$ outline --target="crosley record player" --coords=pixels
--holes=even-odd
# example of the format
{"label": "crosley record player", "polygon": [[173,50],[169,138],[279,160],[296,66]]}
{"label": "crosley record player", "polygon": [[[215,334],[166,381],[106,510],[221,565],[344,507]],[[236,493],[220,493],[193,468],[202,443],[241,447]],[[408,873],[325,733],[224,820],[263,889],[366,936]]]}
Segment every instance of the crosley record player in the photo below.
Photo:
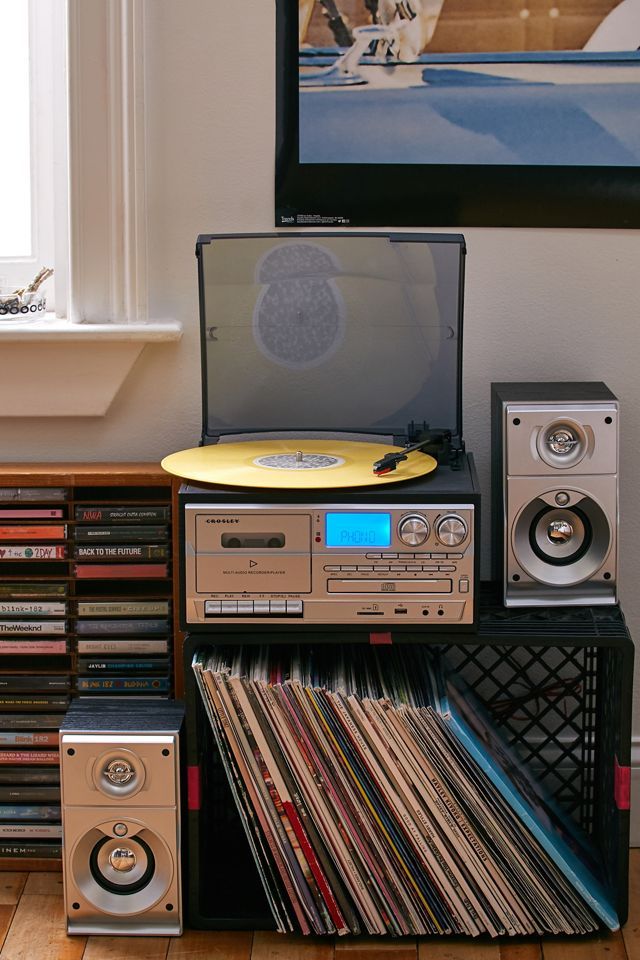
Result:
{"label": "crosley record player", "polygon": [[189,481],[180,490],[182,627],[190,632],[252,625],[325,629],[330,625],[381,630],[405,628],[462,629],[476,626],[480,496],[473,460],[463,447],[461,398],[464,241],[458,234],[286,234],[199,237],[197,243],[202,353],[203,427],[201,446],[165,457],[164,469]]}

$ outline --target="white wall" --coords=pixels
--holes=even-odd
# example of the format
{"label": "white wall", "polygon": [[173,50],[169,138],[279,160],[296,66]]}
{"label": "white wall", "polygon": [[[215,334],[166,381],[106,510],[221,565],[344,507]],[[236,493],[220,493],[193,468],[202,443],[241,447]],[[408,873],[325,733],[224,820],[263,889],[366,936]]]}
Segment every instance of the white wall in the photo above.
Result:
{"label": "white wall", "polygon": [[[0,455],[3,460],[110,459],[153,459],[197,443],[201,416],[195,241],[199,232],[270,231],[273,227],[274,121],[274,1],[268,0],[155,0],[147,4],[147,91],[150,291],[151,317],[177,317],[186,327],[182,343],[147,347],[106,417],[58,421],[0,420]],[[489,385],[492,380],[585,379],[604,380],[621,400],[621,597],[632,633],[640,637],[640,523],[637,510],[640,470],[640,349],[638,333],[640,298],[640,232],[613,230],[532,230],[464,229],[468,245],[465,330],[464,397],[465,437],[477,460],[486,504],[489,496]],[[25,390],[33,388],[25,375]],[[640,710],[635,729],[640,733]],[[485,545],[488,539],[485,509]]]}

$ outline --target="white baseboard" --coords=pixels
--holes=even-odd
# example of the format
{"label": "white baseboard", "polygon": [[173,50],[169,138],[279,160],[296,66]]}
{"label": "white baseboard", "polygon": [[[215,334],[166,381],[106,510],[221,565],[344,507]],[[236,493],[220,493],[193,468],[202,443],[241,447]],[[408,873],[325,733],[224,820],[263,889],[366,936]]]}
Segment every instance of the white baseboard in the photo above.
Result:
{"label": "white baseboard", "polygon": [[630,828],[630,846],[635,847],[640,845],[640,736],[632,736],[631,757],[631,795]]}

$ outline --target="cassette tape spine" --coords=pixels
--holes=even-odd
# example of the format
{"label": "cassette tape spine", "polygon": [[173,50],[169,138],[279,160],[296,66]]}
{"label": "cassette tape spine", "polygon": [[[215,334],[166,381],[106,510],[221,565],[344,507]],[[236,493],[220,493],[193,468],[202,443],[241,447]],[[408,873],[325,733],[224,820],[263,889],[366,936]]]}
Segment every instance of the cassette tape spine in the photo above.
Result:
{"label": "cassette tape spine", "polygon": [[164,677],[86,677],[80,676],[77,682],[79,692],[127,693],[154,692],[167,694],[170,690],[170,677]]}
{"label": "cassette tape spine", "polygon": [[116,676],[134,674],[168,674],[170,669],[170,661],[168,657],[132,657],[125,659],[100,658],[84,656],[80,656],[78,660],[78,671],[85,676],[108,675]]}
{"label": "cassette tape spine", "polygon": [[0,804],[45,804],[52,805],[60,802],[60,792],[59,787],[55,786],[22,785],[0,786]]}
{"label": "cassette tape spine", "polygon": [[64,540],[67,536],[67,528],[66,524],[53,524],[33,526],[28,524],[12,525],[8,525],[0,523],[0,541],[29,540],[37,541],[46,540]]}
{"label": "cassette tape spine", "polygon": [[155,654],[168,654],[170,645],[169,639],[153,639],[153,640],[123,637],[114,639],[77,639],[78,654],[112,654],[119,657],[126,654],[140,654],[144,655]]}
{"label": "cassette tape spine", "polygon": [[[132,498],[128,502],[100,504],[95,499],[89,504],[76,504],[74,512],[74,573],[79,582],[87,581],[75,604],[75,629],[78,659],[76,689],[78,696],[168,696],[172,690],[171,667],[171,601],[159,594],[154,581],[167,581],[170,575],[171,541],[171,509],[168,503],[135,502]],[[139,655],[163,654],[146,675]],[[124,589],[130,590],[132,585],[138,586],[137,595],[126,597]]]}
{"label": "cassette tape spine", "polygon": [[[0,806],[4,804],[0,860],[61,859],[60,826],[53,817],[59,804],[58,731],[69,704],[79,693],[75,679],[79,665],[76,626],[78,620],[162,619],[165,630],[148,634],[159,649],[152,652],[162,662],[135,670],[89,672],[88,677],[150,679],[166,688],[172,681],[171,484],[156,464],[47,465],[46,472],[39,465],[5,466],[0,484]],[[137,654],[117,647],[116,664],[136,659]],[[145,699],[168,696],[165,691],[141,691]],[[112,653],[102,651],[96,656],[109,661]],[[76,536],[79,530],[89,530],[86,540]],[[126,649],[128,637],[115,633]],[[129,699],[137,695],[128,690],[121,694]],[[92,634],[98,642],[105,633]],[[150,652],[144,649],[143,664]]]}
{"label": "cassette tape spine", "polygon": [[64,488],[0,488],[0,674],[0,858],[60,858],[60,839],[59,728],[70,699],[70,654],[68,560],[68,491]]}
{"label": "cassette tape spine", "polygon": [[129,523],[133,522],[146,524],[159,522],[164,523],[170,521],[170,507],[166,505],[137,505],[130,504],[121,506],[88,505],[75,506],[75,517],[76,521],[88,523]]}
{"label": "cassette tape spine", "polygon": [[59,737],[57,732],[53,731],[43,732],[42,730],[34,731],[27,731],[23,730],[17,731],[4,730],[0,728],[0,747],[21,745],[26,746],[57,746],[59,743]]}
{"label": "cassette tape spine", "polygon": [[0,546],[0,561],[7,560],[32,561],[55,561],[67,559],[67,549],[65,545],[50,545],[42,543],[16,544],[8,544]]}
{"label": "cassette tape spine", "polygon": [[27,843],[16,841],[5,841],[0,843],[0,858],[12,858],[28,860],[49,859],[60,859],[60,843],[37,842]]}

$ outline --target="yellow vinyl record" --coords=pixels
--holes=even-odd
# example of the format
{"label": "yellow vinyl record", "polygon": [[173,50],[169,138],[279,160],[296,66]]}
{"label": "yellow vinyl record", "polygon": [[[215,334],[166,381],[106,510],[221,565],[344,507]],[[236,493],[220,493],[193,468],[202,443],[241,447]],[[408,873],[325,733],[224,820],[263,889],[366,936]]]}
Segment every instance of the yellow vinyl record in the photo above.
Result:
{"label": "yellow vinyl record", "polygon": [[401,448],[374,443],[328,440],[271,440],[222,443],[176,452],[163,459],[161,465],[168,472],[181,478],[202,483],[240,487],[272,489],[318,489],[384,485],[416,478],[434,471],[438,463],[432,456],[419,452],[409,453],[406,459],[399,462],[395,470],[378,477],[373,472],[373,464],[390,452],[401,452]]}

